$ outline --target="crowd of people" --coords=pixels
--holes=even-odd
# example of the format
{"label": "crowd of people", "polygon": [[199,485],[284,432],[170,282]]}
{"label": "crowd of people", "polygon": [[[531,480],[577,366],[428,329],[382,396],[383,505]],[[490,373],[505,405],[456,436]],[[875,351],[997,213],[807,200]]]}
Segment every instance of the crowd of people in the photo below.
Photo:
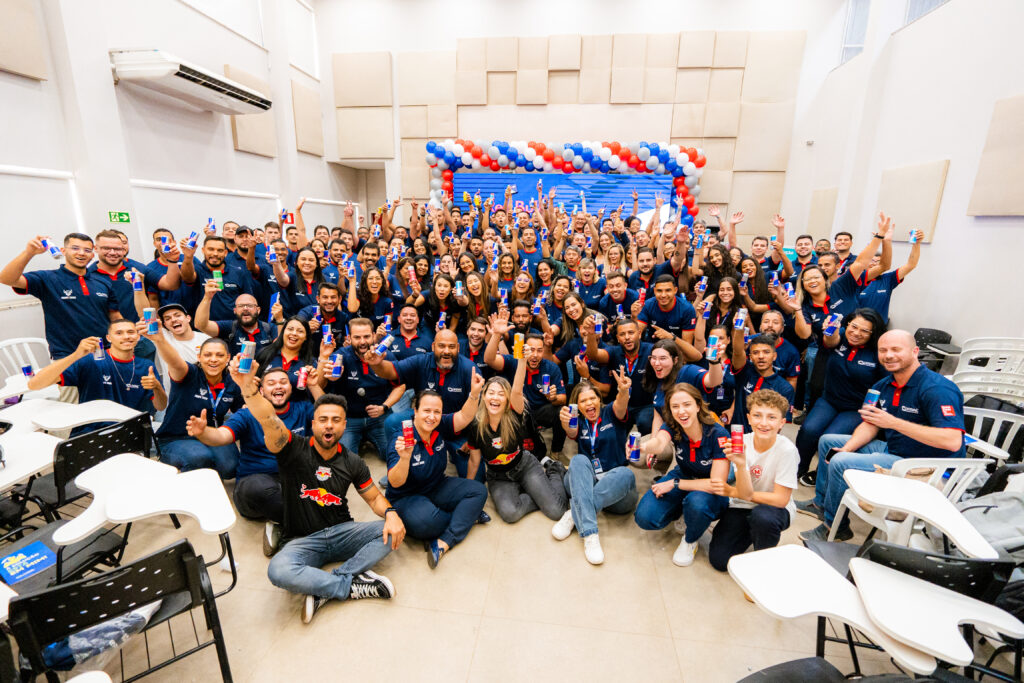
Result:
{"label": "crowd of people", "polygon": [[[357,224],[350,204],[339,227],[306,229],[300,201],[292,225],[209,224],[186,235],[154,230],[152,261],[132,260],[124,233],[66,234],[62,247],[38,235],[0,273],[0,282],[41,300],[52,365],[33,369],[32,390],[55,383],[77,387],[80,400],[109,399],[156,416],[160,459],[182,470],[209,468],[234,481],[233,498],[241,516],[266,521],[263,543],[272,584],[305,596],[303,619],[308,622],[326,601],[394,596],[394,584],[371,569],[408,535],[422,542],[432,569],[489,516],[483,509],[489,495],[505,524],[538,510],[553,521],[552,536],[562,541],[577,531],[589,563],[603,563],[598,513],[633,515],[640,530],[686,527],[671,560],[680,567],[694,563],[700,537],[713,526],[708,561],[721,572],[736,553],[775,546],[798,509],[823,521],[804,537],[827,537],[843,493],[845,469],[871,469],[908,456],[951,457],[963,454],[963,399],[953,383],[919,364],[912,334],[887,329],[891,296],[920,259],[920,239],[915,239],[907,263],[891,270],[894,224],[884,213],[869,241],[855,254],[852,235],[841,231],[830,240],[798,234],[789,258],[784,218],[756,228],[748,254],[738,245],[742,210],[726,216],[709,206],[710,225],[656,197],[654,214],[642,221],[635,190],[632,210],[568,211],[538,182],[536,198],[512,207],[512,192],[460,208],[411,205],[409,225],[396,225],[397,200]],[[377,523],[354,522],[345,497],[351,484],[379,518]],[[24,272],[32,257],[48,253],[64,261],[56,268]],[[650,488],[638,490],[636,473],[647,466],[658,471]],[[386,462],[387,476],[374,483],[367,457]],[[795,443],[780,433],[788,420],[802,424]],[[814,487],[813,499],[796,502],[798,486]]]}

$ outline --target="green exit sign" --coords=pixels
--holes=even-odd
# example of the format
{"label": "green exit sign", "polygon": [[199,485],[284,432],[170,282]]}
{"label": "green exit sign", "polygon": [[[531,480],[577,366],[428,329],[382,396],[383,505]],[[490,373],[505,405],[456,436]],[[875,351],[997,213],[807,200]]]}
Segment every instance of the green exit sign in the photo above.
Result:
{"label": "green exit sign", "polygon": [[108,212],[109,222],[112,223],[129,223],[130,221],[129,213],[125,212],[111,211]]}

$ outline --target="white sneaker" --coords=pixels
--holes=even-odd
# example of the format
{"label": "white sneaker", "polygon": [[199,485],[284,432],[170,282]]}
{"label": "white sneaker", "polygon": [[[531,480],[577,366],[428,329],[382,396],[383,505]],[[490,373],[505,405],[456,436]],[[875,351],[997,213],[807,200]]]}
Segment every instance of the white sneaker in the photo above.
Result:
{"label": "white sneaker", "polygon": [[604,554],[597,533],[584,537],[584,545],[585,555],[588,562],[594,565],[599,565],[603,563],[604,559]]}
{"label": "white sneaker", "polygon": [[698,546],[697,542],[691,543],[687,543],[684,536],[672,557],[672,562],[676,565],[682,567],[690,566],[693,562]]}
{"label": "white sneaker", "polygon": [[560,541],[566,539],[572,532],[574,528],[574,522],[571,510],[567,510],[560,519],[552,528],[552,534],[555,539]]}
{"label": "white sneaker", "polygon": [[681,534],[685,534],[686,524],[684,518],[680,516],[674,523],[674,529],[677,533]]}

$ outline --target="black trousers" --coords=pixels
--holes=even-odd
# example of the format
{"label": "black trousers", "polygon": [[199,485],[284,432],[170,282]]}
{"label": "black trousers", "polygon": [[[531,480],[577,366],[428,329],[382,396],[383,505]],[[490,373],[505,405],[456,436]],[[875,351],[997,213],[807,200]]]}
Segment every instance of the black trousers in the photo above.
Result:
{"label": "black trousers", "polygon": [[771,548],[778,544],[781,534],[790,524],[790,514],[787,509],[757,503],[753,508],[728,508],[719,519],[713,531],[709,551],[709,561],[715,569],[724,572],[731,557],[743,553],[753,544],[755,550]]}
{"label": "black trousers", "polygon": [[530,412],[538,429],[550,427],[552,431],[551,451],[555,453],[561,452],[564,446],[566,436],[561,424],[559,417],[560,406],[555,406],[549,402],[537,407],[530,406]]}
{"label": "black trousers", "polygon": [[252,519],[266,519],[280,524],[283,520],[283,509],[282,488],[278,474],[256,473],[236,479],[233,498],[239,513],[244,517]]}

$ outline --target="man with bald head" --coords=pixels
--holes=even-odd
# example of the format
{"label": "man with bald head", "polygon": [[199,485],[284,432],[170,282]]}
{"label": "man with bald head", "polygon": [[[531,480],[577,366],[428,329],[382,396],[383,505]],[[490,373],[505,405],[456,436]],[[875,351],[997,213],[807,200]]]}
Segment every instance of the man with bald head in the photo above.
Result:
{"label": "man with bald head", "polygon": [[[883,334],[878,343],[878,358],[889,374],[873,386],[869,393],[878,392],[875,406],[864,405],[859,412],[862,420],[851,435],[826,434],[819,439],[816,491],[814,500],[797,502],[799,511],[820,517],[824,523],[800,536],[806,540],[826,540],[837,509],[847,488],[843,473],[849,469],[872,471],[876,465],[888,468],[899,459],[912,457],[935,458],[964,456],[964,440],[963,395],[954,383],[945,377],[922,366],[918,360],[918,350],[913,335],[903,330],[893,330]],[[852,537],[847,516],[837,533],[836,540],[846,540]]]}
{"label": "man with bald head", "polygon": [[209,335],[221,338],[227,341],[231,355],[239,354],[243,341],[252,341],[256,343],[256,352],[273,343],[278,333],[276,324],[260,320],[260,310],[256,298],[250,294],[241,294],[235,299],[233,311],[235,320],[210,321],[211,302],[220,291],[215,280],[211,279],[206,281],[204,295],[196,310],[195,325],[196,329]]}

